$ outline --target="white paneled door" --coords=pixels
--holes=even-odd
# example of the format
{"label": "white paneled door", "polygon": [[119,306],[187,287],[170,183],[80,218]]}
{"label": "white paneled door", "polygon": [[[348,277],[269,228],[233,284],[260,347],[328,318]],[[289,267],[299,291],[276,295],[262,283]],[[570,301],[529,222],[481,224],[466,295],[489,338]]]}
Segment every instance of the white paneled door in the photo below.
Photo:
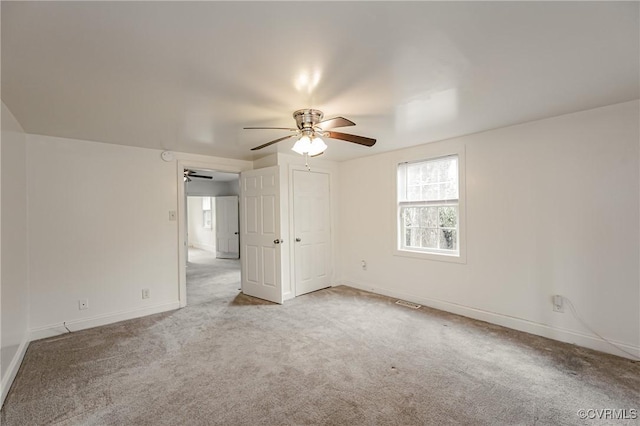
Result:
{"label": "white paneled door", "polygon": [[293,170],[293,211],[295,248],[294,249],[295,291],[296,296],[331,286],[330,277],[331,234],[330,225],[330,198],[329,175],[325,173]]}
{"label": "white paneled door", "polygon": [[238,212],[238,196],[223,196],[215,198],[216,222],[216,258],[237,259],[239,256],[239,231],[238,227],[239,223]]}
{"label": "white paneled door", "polygon": [[283,303],[282,280],[282,265],[281,261],[283,245],[281,241],[279,167],[275,166],[266,168],[242,172],[240,178],[241,246],[242,290],[245,294],[277,303]]}

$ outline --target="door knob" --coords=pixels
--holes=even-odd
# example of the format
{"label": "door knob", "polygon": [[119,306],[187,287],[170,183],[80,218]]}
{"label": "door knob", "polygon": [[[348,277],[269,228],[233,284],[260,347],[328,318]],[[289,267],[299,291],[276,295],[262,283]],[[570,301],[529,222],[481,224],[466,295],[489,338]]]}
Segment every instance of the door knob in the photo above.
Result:
{"label": "door knob", "polygon": [[238,232],[234,232],[235,235],[238,235]]}
{"label": "door knob", "polygon": [[277,239],[273,241],[275,245],[276,244],[280,244],[284,242],[283,241],[279,239]]}
{"label": "door knob", "polygon": [[301,242],[301,238],[296,238],[295,241],[297,242]]}

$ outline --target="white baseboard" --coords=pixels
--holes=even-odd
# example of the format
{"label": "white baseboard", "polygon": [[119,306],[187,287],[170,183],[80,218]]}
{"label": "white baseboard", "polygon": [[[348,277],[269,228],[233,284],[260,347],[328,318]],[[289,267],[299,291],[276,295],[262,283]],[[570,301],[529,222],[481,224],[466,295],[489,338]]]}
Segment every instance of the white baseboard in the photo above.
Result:
{"label": "white baseboard", "polygon": [[[104,325],[115,323],[120,321],[132,319],[167,311],[174,310],[180,308],[178,301],[126,311],[96,316],[91,318],[71,321],[66,322],[66,326],[72,331],[77,331]],[[30,329],[30,340],[32,341],[64,334],[68,332],[61,323],[44,326]]]}
{"label": "white baseboard", "polygon": [[[540,336],[615,355],[626,358],[633,359],[630,355],[617,349],[598,337],[574,331],[547,325],[515,317],[508,316],[436,299],[421,297],[401,292],[343,280],[342,284],[348,286],[386,296],[413,302],[436,309],[483,321]],[[611,341],[618,346],[628,352],[640,358],[640,347],[621,342]]]}
{"label": "white baseboard", "polygon": [[26,335],[9,365],[7,371],[5,375],[2,379],[0,386],[0,410],[3,405],[6,397],[13,382],[17,374],[22,362],[30,341]]}

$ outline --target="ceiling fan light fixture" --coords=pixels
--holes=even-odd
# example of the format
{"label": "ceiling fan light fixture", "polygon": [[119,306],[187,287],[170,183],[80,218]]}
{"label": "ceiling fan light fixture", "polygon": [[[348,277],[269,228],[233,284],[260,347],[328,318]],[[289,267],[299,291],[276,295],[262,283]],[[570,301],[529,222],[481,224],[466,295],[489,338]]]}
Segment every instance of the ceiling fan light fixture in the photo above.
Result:
{"label": "ceiling fan light fixture", "polygon": [[298,139],[292,148],[293,151],[301,155],[308,154],[311,148],[311,139],[306,135],[304,135]]}
{"label": "ceiling fan light fixture", "polygon": [[324,152],[327,148],[327,146],[325,142],[319,137],[315,137],[311,140],[310,147],[308,154],[309,156],[313,156],[318,155]]}
{"label": "ceiling fan light fixture", "polygon": [[308,135],[304,135],[298,139],[292,148],[293,151],[301,155],[307,155],[312,156],[317,155],[324,152],[327,148],[326,144],[320,137],[314,136],[312,140]]}

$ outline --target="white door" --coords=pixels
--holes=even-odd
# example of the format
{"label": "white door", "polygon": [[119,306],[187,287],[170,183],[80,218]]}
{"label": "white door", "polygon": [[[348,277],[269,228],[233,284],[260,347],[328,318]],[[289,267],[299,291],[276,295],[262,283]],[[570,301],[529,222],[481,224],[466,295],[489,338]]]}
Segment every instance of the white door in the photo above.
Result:
{"label": "white door", "polygon": [[237,259],[239,256],[239,229],[238,206],[238,196],[223,196],[221,197],[215,197],[216,225],[216,258]]}
{"label": "white door", "polygon": [[295,292],[296,296],[325,288],[330,286],[330,256],[331,252],[330,239],[330,202],[329,175],[324,173],[294,170],[293,175],[294,231],[295,245],[294,254]]}
{"label": "white door", "polygon": [[245,294],[277,303],[283,303],[282,280],[282,252],[280,206],[279,167],[275,166],[241,173],[240,180],[241,244],[242,290]]}

